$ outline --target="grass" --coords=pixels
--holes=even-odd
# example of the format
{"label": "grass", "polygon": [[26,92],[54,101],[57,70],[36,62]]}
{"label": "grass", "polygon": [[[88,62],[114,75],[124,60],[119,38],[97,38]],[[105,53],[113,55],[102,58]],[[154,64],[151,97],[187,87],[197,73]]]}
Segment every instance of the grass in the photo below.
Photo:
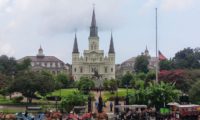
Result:
{"label": "grass", "polygon": [[13,102],[13,101],[5,98],[4,96],[0,95],[0,104],[9,104]]}
{"label": "grass", "polygon": [[[104,98],[104,100],[108,100],[112,97],[115,97],[116,96],[116,92],[113,94],[108,91],[104,92],[103,100]],[[124,88],[119,88],[118,91],[118,96],[121,97],[125,97],[127,94],[127,90]],[[134,90],[132,89],[128,89],[128,94],[134,94]]]}
{"label": "grass", "polygon": [[25,112],[25,109],[17,108],[19,109],[7,108],[3,108],[5,109],[1,109],[0,112],[7,113],[12,113]]}
{"label": "grass", "polygon": [[79,91],[77,89],[73,88],[69,89],[63,89],[57,90],[47,95],[50,96],[59,96],[64,97],[70,94],[72,94],[77,91]]}

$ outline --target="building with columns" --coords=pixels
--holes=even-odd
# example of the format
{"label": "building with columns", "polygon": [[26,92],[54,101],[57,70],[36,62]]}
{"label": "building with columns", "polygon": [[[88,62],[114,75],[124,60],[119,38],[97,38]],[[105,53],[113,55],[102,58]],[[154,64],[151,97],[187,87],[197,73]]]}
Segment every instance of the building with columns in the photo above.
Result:
{"label": "building with columns", "polygon": [[95,10],[93,10],[92,17],[91,25],[90,28],[90,32],[88,40],[89,44],[88,45],[89,48],[88,49],[83,51],[83,56],[80,56],[79,50],[78,47],[78,42],[76,34],[75,34],[73,50],[72,55],[72,75],[74,79],[74,80],[78,80],[82,77],[87,77],[91,78],[94,74],[95,70],[100,75],[103,80],[108,79],[115,79],[115,53],[113,39],[112,32],[111,35],[109,49],[108,54],[106,57],[104,54],[104,50],[100,50],[99,47],[99,42],[100,42],[98,34],[98,28],[96,22],[95,14]]}

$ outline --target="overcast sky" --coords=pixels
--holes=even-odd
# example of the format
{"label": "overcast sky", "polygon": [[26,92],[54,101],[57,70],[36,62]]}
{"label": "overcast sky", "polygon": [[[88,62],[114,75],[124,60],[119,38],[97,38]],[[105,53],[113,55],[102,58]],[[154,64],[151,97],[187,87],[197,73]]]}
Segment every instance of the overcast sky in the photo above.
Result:
{"label": "overcast sky", "polygon": [[158,7],[158,32],[159,48],[164,55],[169,58],[174,56],[175,53],[180,50],[187,47],[200,47],[200,0],[0,0],[0,55],[5,54],[9,56],[13,56],[17,59],[27,56],[36,55],[40,45],[42,46],[45,55],[55,56],[67,63],[71,63],[72,50],[74,39],[74,32],[77,28],[77,35],[79,50],[82,54],[84,49],[88,49],[88,44],[89,28],[91,21],[93,5],[95,3],[96,18],[99,31],[100,43],[100,48],[104,50],[106,55],[107,55],[110,39],[111,30],[113,31],[113,35],[116,54],[116,63],[120,63],[129,58],[138,55],[145,50],[146,45],[150,52],[151,56],[155,56],[155,8]]}

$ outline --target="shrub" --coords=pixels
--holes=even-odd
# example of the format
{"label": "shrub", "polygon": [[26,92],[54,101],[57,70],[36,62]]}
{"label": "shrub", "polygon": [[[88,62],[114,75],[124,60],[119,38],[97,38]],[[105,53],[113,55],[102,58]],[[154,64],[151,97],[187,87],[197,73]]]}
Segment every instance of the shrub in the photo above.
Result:
{"label": "shrub", "polygon": [[16,96],[18,97],[13,97],[12,100],[14,103],[19,103],[23,100],[23,96]]}

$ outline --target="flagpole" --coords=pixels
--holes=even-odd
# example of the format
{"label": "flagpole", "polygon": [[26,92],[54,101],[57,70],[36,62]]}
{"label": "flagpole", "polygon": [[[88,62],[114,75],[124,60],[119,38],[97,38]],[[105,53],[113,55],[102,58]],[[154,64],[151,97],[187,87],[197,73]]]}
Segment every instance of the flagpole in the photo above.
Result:
{"label": "flagpole", "polygon": [[158,33],[157,35],[158,30],[157,29],[158,29],[157,20],[157,7],[155,10],[156,14],[156,81],[158,84]]}

